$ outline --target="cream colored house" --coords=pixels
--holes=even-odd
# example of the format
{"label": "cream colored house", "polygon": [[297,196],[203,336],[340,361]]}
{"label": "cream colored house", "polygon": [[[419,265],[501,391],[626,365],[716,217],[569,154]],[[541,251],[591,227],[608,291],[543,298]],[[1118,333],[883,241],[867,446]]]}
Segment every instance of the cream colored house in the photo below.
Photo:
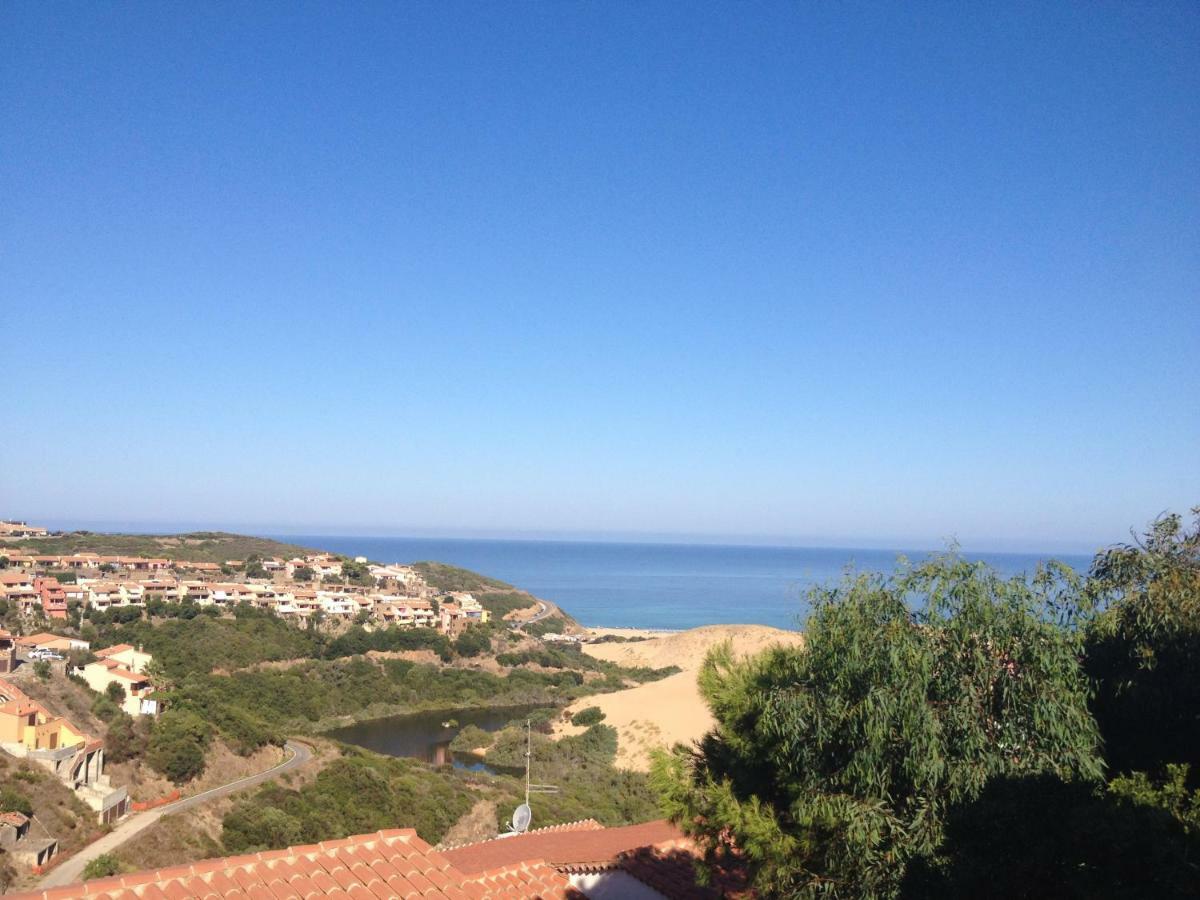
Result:
{"label": "cream colored house", "polygon": [[130,671],[136,673],[144,673],[147,667],[153,660],[152,655],[127,644],[119,644],[96,652],[96,656],[102,659],[111,659]]}
{"label": "cream colored house", "polygon": [[157,701],[150,699],[154,689],[146,673],[146,668],[153,659],[151,655],[126,644],[122,644],[99,651],[97,660],[83,666],[78,672],[91,689],[103,694],[111,683],[119,683],[124,691],[124,699],[121,704],[122,709],[132,716],[157,714]]}

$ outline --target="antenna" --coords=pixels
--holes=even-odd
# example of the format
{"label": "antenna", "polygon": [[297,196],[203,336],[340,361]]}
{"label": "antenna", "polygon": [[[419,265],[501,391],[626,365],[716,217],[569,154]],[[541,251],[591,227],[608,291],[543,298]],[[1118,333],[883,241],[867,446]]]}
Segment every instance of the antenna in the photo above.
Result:
{"label": "antenna", "polygon": [[527,831],[532,821],[532,813],[530,805],[530,795],[536,793],[555,793],[559,790],[557,786],[532,783],[530,774],[531,766],[531,722],[527,719],[526,723],[527,735],[527,747],[525,757],[525,802],[516,808],[513,814],[510,827],[510,834],[520,834]]}

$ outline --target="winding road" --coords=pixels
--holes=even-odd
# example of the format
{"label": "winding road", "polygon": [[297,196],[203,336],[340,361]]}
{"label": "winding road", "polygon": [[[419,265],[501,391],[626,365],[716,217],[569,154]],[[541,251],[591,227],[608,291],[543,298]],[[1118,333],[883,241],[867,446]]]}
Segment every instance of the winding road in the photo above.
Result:
{"label": "winding road", "polygon": [[90,844],[53,869],[42,881],[38,888],[45,889],[71,884],[80,880],[84,869],[89,862],[101,855],[111,852],[164,817],[202,805],[218,798],[261,783],[307,763],[312,757],[312,750],[306,745],[296,741],[287,741],[284,748],[291,752],[291,757],[269,769],[144,812],[136,814],[124,820],[113,831]]}

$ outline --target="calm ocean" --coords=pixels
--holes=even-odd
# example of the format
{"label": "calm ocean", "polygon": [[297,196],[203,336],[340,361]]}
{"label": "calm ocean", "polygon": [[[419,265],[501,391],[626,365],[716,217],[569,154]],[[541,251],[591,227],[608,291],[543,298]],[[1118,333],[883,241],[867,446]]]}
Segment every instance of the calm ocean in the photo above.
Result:
{"label": "calm ocean", "polygon": [[[383,562],[440,561],[504,580],[558,604],[584,625],[673,629],[720,623],[755,623],[787,628],[798,627],[805,615],[804,593],[810,585],[838,580],[848,565],[860,570],[891,571],[900,552],[914,560],[924,558],[926,552],[783,547],[399,538],[327,536],[278,536],[278,539]],[[987,562],[1006,575],[1028,572],[1049,555],[992,553],[964,555]],[[1091,557],[1059,554],[1054,557],[1084,572]]]}

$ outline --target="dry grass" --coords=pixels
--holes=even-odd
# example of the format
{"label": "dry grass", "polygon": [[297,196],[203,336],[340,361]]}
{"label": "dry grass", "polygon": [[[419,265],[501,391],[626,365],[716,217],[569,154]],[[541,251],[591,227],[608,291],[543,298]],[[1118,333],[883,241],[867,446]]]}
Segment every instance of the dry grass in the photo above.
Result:
{"label": "dry grass", "polygon": [[[0,754],[0,783],[28,797],[32,803],[34,813],[31,833],[37,837],[52,836],[58,840],[58,853],[61,858],[72,854],[102,834],[106,829],[96,821],[96,813],[90,809],[53,775],[35,764]],[[28,872],[18,872],[19,877],[10,887],[15,890],[22,890],[33,886],[37,879]]]}
{"label": "dry grass", "polygon": [[481,799],[446,832],[439,846],[452,847],[494,838],[497,834],[497,808],[495,802]]}

